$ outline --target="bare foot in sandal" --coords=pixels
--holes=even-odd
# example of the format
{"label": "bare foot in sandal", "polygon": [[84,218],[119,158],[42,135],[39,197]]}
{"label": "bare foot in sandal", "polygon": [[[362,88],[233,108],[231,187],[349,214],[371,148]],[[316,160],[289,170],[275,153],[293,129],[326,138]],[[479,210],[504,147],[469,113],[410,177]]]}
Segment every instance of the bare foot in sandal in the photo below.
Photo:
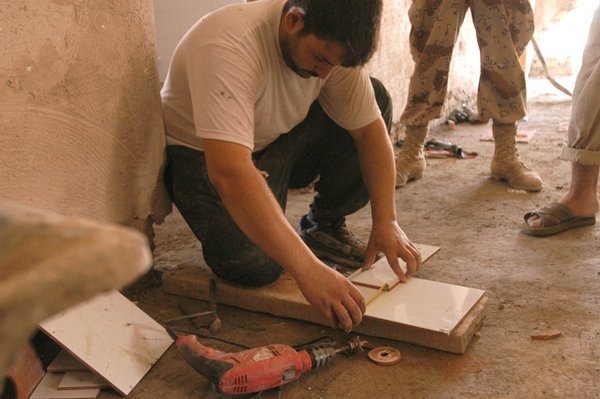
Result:
{"label": "bare foot in sandal", "polygon": [[[594,215],[598,212],[600,205],[598,198],[593,199],[595,200],[585,202],[578,198],[573,198],[568,194],[567,194],[557,202],[563,205],[569,209],[574,216],[589,216]],[[527,224],[531,227],[543,227],[543,220],[538,216],[534,214],[530,218],[526,219]]]}
{"label": "bare foot in sandal", "polygon": [[600,210],[600,203],[597,193],[597,186],[599,165],[583,165],[573,161],[572,166],[572,176],[570,190],[559,201],[541,209],[528,212],[524,217],[525,221],[521,227],[523,233],[536,236],[545,236],[555,234],[571,228],[595,224],[595,214]]}

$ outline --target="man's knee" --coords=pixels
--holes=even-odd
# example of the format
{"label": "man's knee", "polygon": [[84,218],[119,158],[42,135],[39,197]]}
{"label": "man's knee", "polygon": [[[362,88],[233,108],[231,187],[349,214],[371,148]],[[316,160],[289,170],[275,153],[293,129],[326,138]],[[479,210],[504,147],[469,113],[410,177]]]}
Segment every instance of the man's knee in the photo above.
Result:
{"label": "man's knee", "polygon": [[271,283],[277,280],[280,276],[282,272],[282,268],[270,258],[257,248],[247,252],[241,256],[224,260],[215,260],[205,255],[207,263],[213,272],[218,276],[228,281],[245,286],[260,287]]}
{"label": "man's knee", "polygon": [[375,95],[376,100],[389,133],[391,134],[391,130],[393,121],[393,107],[392,100],[391,96],[386,88],[383,83],[374,77],[370,77],[371,83],[373,87]]}

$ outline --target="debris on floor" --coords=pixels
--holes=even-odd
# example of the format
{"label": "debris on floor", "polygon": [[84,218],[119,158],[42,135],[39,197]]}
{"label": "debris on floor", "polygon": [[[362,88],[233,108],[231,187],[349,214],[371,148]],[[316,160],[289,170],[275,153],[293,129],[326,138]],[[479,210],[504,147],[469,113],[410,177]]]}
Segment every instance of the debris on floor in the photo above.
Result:
{"label": "debris on floor", "polygon": [[449,114],[448,119],[448,123],[460,124],[461,123],[469,123],[474,124],[482,122],[477,112],[469,108],[466,104],[462,104],[461,109],[456,109]]}
{"label": "debris on floor", "polygon": [[561,331],[555,329],[545,330],[547,331],[536,332],[529,337],[533,340],[548,340],[556,338],[560,336],[561,336]]}
{"label": "debris on floor", "polygon": [[400,352],[398,349],[391,347],[378,347],[369,351],[368,355],[370,360],[376,364],[386,366],[390,366],[399,363],[402,357]]}
{"label": "debris on floor", "polygon": [[451,157],[463,159],[469,159],[477,156],[477,152],[467,151],[455,144],[454,144],[447,140],[443,139],[436,139],[434,138],[427,141],[425,145],[425,152],[428,157],[435,158],[444,158]]}
{"label": "debris on floor", "polygon": [[[424,151],[427,157],[434,158],[451,158],[468,159],[476,157],[478,152],[467,151],[455,144],[445,139],[440,139],[432,138],[425,142]],[[401,147],[404,143],[404,140],[398,139],[395,146]]]}
{"label": "debris on floor", "polygon": [[[529,143],[537,131],[537,129],[523,129],[519,128],[516,135],[516,139],[517,143]],[[481,136],[480,141],[494,141],[493,134],[491,129],[485,133]]]}

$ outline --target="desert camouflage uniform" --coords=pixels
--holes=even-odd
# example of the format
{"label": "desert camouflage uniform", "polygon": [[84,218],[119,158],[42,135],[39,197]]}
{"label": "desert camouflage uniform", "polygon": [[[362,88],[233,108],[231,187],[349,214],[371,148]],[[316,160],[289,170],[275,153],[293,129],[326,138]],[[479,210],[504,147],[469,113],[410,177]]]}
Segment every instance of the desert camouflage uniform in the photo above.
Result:
{"label": "desert camouflage uniform", "polygon": [[496,124],[501,124],[510,131],[516,131],[516,122],[526,115],[526,92],[524,71],[519,61],[519,57],[532,37],[534,29],[533,11],[528,0],[413,0],[409,13],[412,28],[410,34],[411,53],[415,62],[415,69],[410,81],[408,101],[400,121],[407,126],[407,134],[410,134],[409,126],[425,126],[430,121],[440,117],[446,94],[451,55],[466,12],[470,7],[480,51],[481,72],[477,99],[480,117],[484,120],[493,119]]}
{"label": "desert camouflage uniform", "polygon": [[600,164],[600,40],[600,7],[595,12],[584,51],[582,65],[577,77],[573,97],[571,118],[568,133],[568,145],[562,148],[562,158],[570,161],[574,161],[581,164],[596,165]]}

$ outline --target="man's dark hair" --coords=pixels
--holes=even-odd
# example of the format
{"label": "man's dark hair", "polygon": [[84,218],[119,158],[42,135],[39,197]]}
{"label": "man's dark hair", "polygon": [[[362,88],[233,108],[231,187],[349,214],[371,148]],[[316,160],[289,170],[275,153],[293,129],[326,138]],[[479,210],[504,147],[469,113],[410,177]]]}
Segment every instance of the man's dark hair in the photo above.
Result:
{"label": "man's dark hair", "polygon": [[304,27],[300,34],[303,35],[314,34],[321,39],[334,41],[344,46],[346,50],[346,54],[342,62],[343,66],[350,67],[363,65],[369,61],[376,49],[378,44],[382,7],[382,0],[290,0],[286,5],[286,9],[296,6],[305,10]]}

